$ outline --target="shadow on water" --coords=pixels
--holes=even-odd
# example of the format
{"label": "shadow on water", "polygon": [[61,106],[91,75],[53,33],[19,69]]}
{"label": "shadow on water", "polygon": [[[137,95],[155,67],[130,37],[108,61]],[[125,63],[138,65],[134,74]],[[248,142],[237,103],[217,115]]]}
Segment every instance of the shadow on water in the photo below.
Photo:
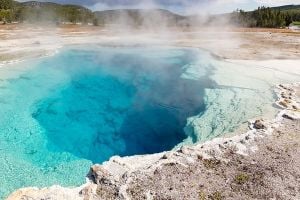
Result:
{"label": "shadow on water", "polygon": [[[102,162],[114,155],[126,156],[130,155],[155,153],[169,150],[182,141],[187,137],[183,130],[186,124],[186,119],[201,112],[205,109],[203,101],[204,89],[208,87],[211,83],[207,77],[197,81],[181,78],[182,66],[191,61],[191,57],[185,54],[176,58],[176,62],[170,58],[158,58],[154,61],[136,54],[132,55],[115,55],[114,59],[110,59],[109,63],[92,59],[88,61],[93,63],[82,63],[76,67],[80,69],[80,73],[73,73],[77,70],[74,65],[85,58],[71,56],[73,64],[71,73],[72,81],[57,92],[39,102],[33,116],[44,129],[49,140],[48,149],[55,151],[67,151],[79,157],[98,162]],[[83,64],[101,66],[92,70],[82,71]],[[153,66],[161,66],[154,70]]]}
{"label": "shadow on water", "polygon": [[201,84],[197,81],[178,79],[171,81],[167,81],[164,85],[158,84],[151,90],[156,92],[145,101],[138,101],[133,110],[127,115],[120,130],[120,134],[126,145],[126,151],[120,154],[124,156],[129,154],[130,155],[145,153],[156,153],[172,149],[176,145],[184,140],[188,136],[184,133],[183,129],[186,124],[186,119],[189,117],[199,113],[204,110],[203,99],[203,90],[201,90]]}

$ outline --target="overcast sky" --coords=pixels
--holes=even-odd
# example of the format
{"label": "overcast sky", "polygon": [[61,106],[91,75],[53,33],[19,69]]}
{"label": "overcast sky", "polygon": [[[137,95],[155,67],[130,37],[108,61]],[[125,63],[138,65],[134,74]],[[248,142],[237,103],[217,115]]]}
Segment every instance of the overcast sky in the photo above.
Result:
{"label": "overcast sky", "polygon": [[[208,13],[217,13],[230,12],[238,8],[246,10],[252,10],[262,5],[270,6],[274,6],[292,4],[300,4],[300,0],[39,0],[42,1],[48,1],[67,4],[76,4],[83,5],[94,10],[101,10],[123,8],[163,8],[180,13],[185,14]],[[27,1],[25,0],[18,0],[21,1]]]}

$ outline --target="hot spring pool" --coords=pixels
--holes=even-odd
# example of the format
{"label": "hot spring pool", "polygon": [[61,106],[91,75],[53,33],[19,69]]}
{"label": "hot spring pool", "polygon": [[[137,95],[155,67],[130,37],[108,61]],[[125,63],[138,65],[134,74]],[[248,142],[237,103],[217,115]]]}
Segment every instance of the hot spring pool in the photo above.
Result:
{"label": "hot spring pool", "polygon": [[187,49],[165,48],[108,48],[79,46],[66,48],[55,56],[22,63],[2,69],[8,78],[1,79],[0,98],[0,157],[5,166],[0,166],[1,194],[17,188],[31,185],[38,186],[44,186],[52,184],[75,185],[83,183],[85,174],[92,163],[100,163],[115,155],[124,156],[155,153],[170,150],[187,138],[184,129],[187,122],[187,118],[203,112],[205,108],[203,100],[204,88],[213,87],[214,83],[209,78],[212,69],[203,68],[203,77],[197,80],[182,78],[185,66],[199,58],[198,51]]}
{"label": "hot spring pool", "polygon": [[[10,192],[20,187],[33,186],[41,187],[56,184],[67,186],[74,186],[82,184],[91,163],[100,163],[115,155],[124,156],[155,153],[170,150],[180,143],[193,143],[211,138],[234,130],[248,119],[262,114],[267,111],[274,111],[271,105],[274,99],[272,86],[278,79],[271,77],[267,80],[261,80],[260,76],[265,76],[268,70],[261,71],[257,76],[257,69],[246,70],[241,66],[236,66],[216,60],[209,53],[196,49],[157,47],[101,47],[96,46],[75,46],[64,48],[55,56],[28,61],[0,68],[0,160],[1,164],[0,169],[0,197],[4,197]],[[287,79],[299,80],[297,75],[289,75]]]}

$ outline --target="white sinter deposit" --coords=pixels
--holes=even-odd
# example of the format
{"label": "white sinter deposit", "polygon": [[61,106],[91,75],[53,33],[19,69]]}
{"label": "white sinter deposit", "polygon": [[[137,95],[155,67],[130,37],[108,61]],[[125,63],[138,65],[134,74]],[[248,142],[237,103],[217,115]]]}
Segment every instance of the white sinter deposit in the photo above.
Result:
{"label": "white sinter deposit", "polygon": [[[211,63],[205,63],[207,66],[213,68],[212,75],[212,80],[216,82],[217,87],[206,89],[205,101],[206,107],[205,112],[193,117],[189,118],[186,129],[186,133],[191,136],[184,142],[191,143],[192,139],[203,142],[221,135],[225,133],[236,132],[241,133],[245,131],[249,119],[253,119],[258,117],[273,118],[279,110],[273,106],[274,98],[274,85],[282,83],[300,82],[300,67],[298,60],[291,60],[247,61],[242,61],[206,59]],[[200,64],[191,65],[186,71],[188,72],[185,78],[196,78],[201,72],[201,59],[199,59]],[[282,68],[279,67],[280,63],[288,67]]]}

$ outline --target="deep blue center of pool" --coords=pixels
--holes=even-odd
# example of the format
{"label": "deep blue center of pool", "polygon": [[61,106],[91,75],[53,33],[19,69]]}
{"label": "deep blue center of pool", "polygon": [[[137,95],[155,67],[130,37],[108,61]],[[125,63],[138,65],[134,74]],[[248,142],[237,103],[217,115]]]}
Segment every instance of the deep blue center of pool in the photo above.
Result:
{"label": "deep blue center of pool", "polygon": [[45,69],[49,68],[58,70],[67,76],[47,96],[37,102],[32,115],[45,130],[48,140],[48,148],[53,151],[65,151],[82,158],[98,162],[107,160],[114,155],[126,156],[131,155],[156,153],[171,149],[187,137],[184,131],[187,118],[200,113],[204,109],[203,100],[204,89],[211,82],[204,77],[201,81],[181,78],[183,66],[194,60],[196,52],[189,50],[168,49],[160,52],[155,49],[148,49],[144,50],[123,48],[109,49],[100,49],[68,50],[59,54],[56,58],[45,61],[40,67]]}

